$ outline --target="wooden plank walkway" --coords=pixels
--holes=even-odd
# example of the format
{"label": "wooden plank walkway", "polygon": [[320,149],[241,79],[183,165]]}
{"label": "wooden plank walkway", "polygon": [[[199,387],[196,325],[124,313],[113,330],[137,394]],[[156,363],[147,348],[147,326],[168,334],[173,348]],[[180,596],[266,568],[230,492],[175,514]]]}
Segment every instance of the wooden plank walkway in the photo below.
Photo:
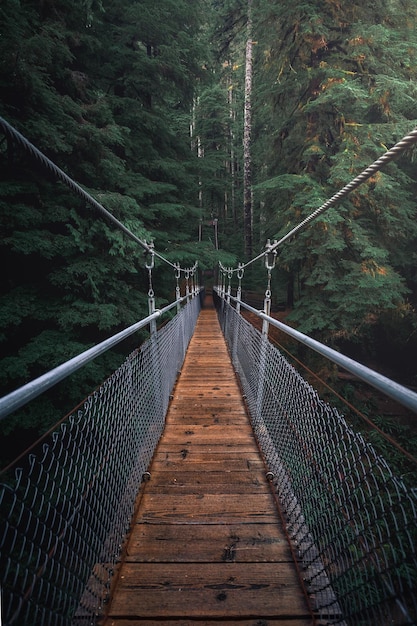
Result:
{"label": "wooden plank walkway", "polygon": [[246,626],[306,626],[313,623],[295,569],[269,484],[265,476],[265,467],[254,437],[215,311],[209,306],[201,311],[168,412],[165,431],[157,448],[151,467],[151,479],[143,487],[137,515],[104,626],[139,626],[239,624]]}

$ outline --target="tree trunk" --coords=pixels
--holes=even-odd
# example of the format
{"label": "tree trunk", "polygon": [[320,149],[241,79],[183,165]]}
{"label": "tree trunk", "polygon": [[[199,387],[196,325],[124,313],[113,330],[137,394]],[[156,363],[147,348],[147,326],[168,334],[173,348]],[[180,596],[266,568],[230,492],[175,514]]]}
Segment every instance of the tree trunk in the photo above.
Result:
{"label": "tree trunk", "polygon": [[230,74],[228,82],[228,93],[229,115],[229,168],[228,172],[231,181],[230,186],[230,198],[233,221],[236,229],[238,223],[238,219],[236,210],[235,193],[236,180],[235,147],[235,141],[234,126],[236,117],[234,101],[233,78],[233,65],[231,61],[229,61]]}
{"label": "tree trunk", "polygon": [[251,150],[251,133],[252,129],[251,108],[252,79],[253,67],[252,48],[253,44],[252,39],[252,0],[248,0],[247,42],[246,47],[245,72],[245,89],[244,112],[244,135],[243,139],[244,161],[243,201],[244,203],[244,243],[245,255],[249,260],[253,255],[253,217],[252,194],[252,173]]}

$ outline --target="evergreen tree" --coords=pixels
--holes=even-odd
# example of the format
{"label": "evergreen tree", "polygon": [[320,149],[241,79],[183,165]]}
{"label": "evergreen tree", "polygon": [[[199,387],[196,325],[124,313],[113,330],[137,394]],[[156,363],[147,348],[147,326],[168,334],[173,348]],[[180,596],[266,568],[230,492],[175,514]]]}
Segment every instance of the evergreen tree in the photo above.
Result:
{"label": "evergreen tree", "polygon": [[[227,243],[229,250],[241,257],[245,255],[245,223],[247,224],[248,242],[251,247],[251,203],[246,202],[247,218],[245,222],[244,185],[248,191],[246,197],[251,201],[251,183],[249,175],[251,168],[247,168],[246,179],[244,175],[244,148],[245,74],[245,54],[248,37],[248,4],[235,0],[214,0],[207,24],[208,38],[212,44],[209,76],[211,83],[200,95],[196,112],[199,135],[204,155],[202,166],[202,181],[203,187],[215,185],[217,191],[214,211],[203,204],[203,213],[215,214],[219,216],[220,234]],[[246,136],[249,137],[250,124],[246,124]],[[248,113],[250,100],[246,99]],[[247,157],[246,161],[249,166],[251,161]],[[249,148],[245,154],[250,157]],[[208,104],[213,108],[208,112]]]}
{"label": "evergreen tree", "polygon": [[244,211],[244,225],[245,255],[248,260],[252,258],[253,254],[253,220],[252,191],[252,92],[253,67],[253,29],[252,6],[252,0],[248,0],[247,11],[247,37],[245,53],[245,95],[244,118],[244,136],[243,140],[244,162],[244,178],[243,185]]}
{"label": "evergreen tree", "polygon": [[[141,239],[154,239],[158,249],[175,260],[195,261],[195,244],[188,243],[198,233],[197,184],[197,160],[190,150],[189,119],[195,81],[204,74],[202,48],[199,36],[200,4],[190,1],[153,3],[120,1],[111,3],[58,0],[37,4],[7,0],[0,6],[0,20],[4,28],[0,42],[0,114],[90,192]],[[147,312],[146,295],[148,288],[141,249],[96,215],[75,196],[51,179],[21,149],[1,138],[1,259],[9,271],[1,289],[1,389],[4,394],[140,318]],[[77,375],[71,384],[22,411],[2,427],[9,430],[17,424],[40,429],[58,418],[110,372],[120,358],[108,356]],[[169,298],[174,278],[160,276],[158,297]]]}
{"label": "evergreen tree", "polygon": [[[415,4],[398,0],[388,3],[381,1],[368,5],[356,1],[342,6],[338,2],[285,0],[279,3],[258,3],[256,38],[263,44],[255,73],[259,140],[266,152],[257,151],[257,169],[264,177],[258,188],[269,211],[270,238],[286,233],[415,126],[417,118],[415,85],[417,45]],[[363,338],[365,330],[375,322],[383,311],[394,311],[406,307],[411,285],[409,268],[416,239],[416,210],[413,194],[415,183],[401,162],[389,166],[337,206],[324,214],[282,250],[280,261],[289,285],[290,301],[295,290],[296,300],[292,318],[306,332],[330,332],[333,337]]]}

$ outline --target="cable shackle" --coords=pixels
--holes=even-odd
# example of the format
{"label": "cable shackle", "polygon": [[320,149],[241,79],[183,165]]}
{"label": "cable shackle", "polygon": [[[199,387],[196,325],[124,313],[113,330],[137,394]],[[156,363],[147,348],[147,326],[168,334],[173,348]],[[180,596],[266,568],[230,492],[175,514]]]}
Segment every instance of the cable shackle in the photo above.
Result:
{"label": "cable shackle", "polygon": [[225,267],[224,270],[222,274],[222,287],[223,295],[227,294],[226,293],[226,284],[227,270]]}
{"label": "cable shackle", "polygon": [[[146,269],[151,270],[154,268],[155,258],[154,244],[151,242],[148,247],[145,251],[144,255],[145,257],[145,265]],[[149,263],[148,259],[150,255],[150,261]]]}
{"label": "cable shackle", "polygon": [[154,300],[154,292],[152,280],[152,270],[154,269],[155,263],[154,245],[152,241],[149,245],[147,244],[147,248],[144,253],[145,259],[145,267],[148,272],[148,276],[149,286],[148,290],[149,308],[150,313],[154,313],[154,301],[151,306],[151,301]]}
{"label": "cable shackle", "polygon": [[228,268],[227,275],[228,280],[227,293],[227,302],[230,303],[231,289],[231,281],[233,276],[233,272],[232,268]]}
{"label": "cable shackle", "polygon": [[175,290],[177,305],[177,313],[179,312],[181,307],[180,303],[181,293],[180,285],[179,281],[181,276],[181,268],[179,263],[174,263],[175,269],[175,273],[176,285]]}
{"label": "cable shackle", "polygon": [[266,246],[265,259],[265,266],[268,271],[272,271],[275,267],[276,262],[277,252],[276,248],[274,247],[277,242],[278,241],[274,240],[274,244],[271,244],[270,240],[268,238]]}
{"label": "cable shackle", "polygon": [[186,290],[187,302],[190,300],[188,300],[190,293],[190,288],[189,284],[190,274],[190,270],[191,269],[187,268],[183,271],[185,272]]}

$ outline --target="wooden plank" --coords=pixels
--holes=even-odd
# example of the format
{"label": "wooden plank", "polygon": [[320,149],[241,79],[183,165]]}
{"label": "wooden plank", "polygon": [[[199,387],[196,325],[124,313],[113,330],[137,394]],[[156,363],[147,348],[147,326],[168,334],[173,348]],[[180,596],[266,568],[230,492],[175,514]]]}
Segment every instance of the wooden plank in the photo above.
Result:
{"label": "wooden plank", "polygon": [[219,440],[224,444],[225,442],[238,443],[242,440],[246,444],[252,440],[253,446],[256,447],[252,429],[248,424],[242,421],[239,425],[239,429],[229,429],[225,432],[223,424],[217,423],[207,424],[179,425],[177,424],[175,430],[173,429],[166,433],[161,443],[168,443],[175,442],[179,439],[187,438],[191,442],[195,443],[197,438],[198,443],[208,444],[207,439],[212,439],[214,444],[219,444]]}
{"label": "wooden plank", "polygon": [[[248,438],[252,436],[252,432],[245,423],[241,427],[224,431],[223,425],[200,426],[196,425],[188,427],[178,427],[173,431],[166,435],[161,443],[162,445],[176,443],[185,441],[191,445],[196,442],[207,445],[217,445],[221,438],[222,445],[249,444]],[[256,449],[256,444],[253,439],[253,448]]]}
{"label": "wooden plank", "polygon": [[191,445],[191,441],[186,440],[173,444],[167,444],[162,440],[158,452],[155,456],[155,462],[159,463],[173,461],[182,461],[184,469],[192,465],[197,465],[210,461],[222,461],[227,460],[228,464],[227,466],[230,471],[238,469],[235,464],[242,465],[244,469],[251,469],[252,465],[264,467],[258,451],[255,445],[251,442],[243,443],[240,445],[236,442],[216,444],[195,444]]}
{"label": "wooden plank", "polygon": [[142,484],[138,512],[127,546],[118,581],[104,626],[175,625],[182,626],[223,624],[227,626],[238,623],[242,626],[307,626],[311,620],[291,556],[291,550],[283,532],[270,484],[266,480],[266,469],[249,422],[229,355],[214,312],[206,309],[201,314],[168,410],[165,429],[151,464],[149,482]]}
{"label": "wooden plank", "polygon": [[270,487],[265,483],[262,471],[254,472],[244,471],[235,476],[230,473],[213,471],[204,473],[193,471],[180,472],[164,471],[152,471],[150,482],[146,486],[146,493],[158,494],[173,493],[179,497],[186,494],[214,494],[218,493],[229,494],[241,494],[243,497],[248,494],[270,493]]}
{"label": "wooden plank", "polygon": [[242,426],[246,427],[247,423],[243,420],[241,416],[231,413],[227,415],[219,415],[215,412],[210,412],[203,415],[194,416],[189,414],[185,411],[179,411],[175,414],[171,414],[170,418],[166,422],[166,426],[174,425],[187,427],[193,425],[199,426],[203,428],[212,425],[219,425],[220,427],[231,426]]}
{"label": "wooden plank", "polygon": [[248,619],[240,618],[238,623],[236,620],[230,620],[218,618],[216,620],[208,619],[210,620],[199,619],[197,623],[194,619],[185,619],[182,617],[178,619],[136,619],[131,619],[127,620],[123,619],[112,618],[107,621],[105,626],[197,626],[215,626],[216,623],[220,626],[311,626],[315,623],[318,626],[319,622],[313,622],[310,618],[298,618],[295,622],[294,620],[267,618],[269,620],[252,618]]}
{"label": "wooden plank", "polygon": [[[204,416],[213,413],[220,413],[226,417],[234,413],[241,412],[241,406],[236,402],[228,401],[227,406],[224,406],[224,399],[217,397],[198,398],[194,395],[190,395],[185,398],[184,405],[178,404],[176,410],[187,411],[195,413],[197,420],[200,415]],[[180,399],[174,398],[175,403],[180,403]]]}
{"label": "wooden plank", "polygon": [[140,562],[152,561],[157,562],[238,562],[251,563],[255,560],[259,562],[288,562],[292,560],[289,547],[277,524],[245,523],[209,525],[153,525],[137,523],[133,529],[127,552],[127,561]]}
{"label": "wooden plank", "polygon": [[270,494],[250,494],[245,497],[234,494],[183,494],[180,499],[176,494],[150,494],[145,491],[142,497],[140,512],[136,520],[143,522],[176,523],[181,521],[185,523],[218,523],[220,518],[223,524],[235,522],[243,517],[247,522],[260,521],[267,523],[275,523],[277,519]]}
{"label": "wooden plank", "polygon": [[200,617],[229,618],[269,616],[286,618],[302,616],[307,617],[305,605],[297,597],[299,593],[299,584],[292,566],[276,567],[263,563],[254,563],[250,566],[233,563],[193,563],[191,567],[189,563],[147,563],[145,567],[141,564],[126,562],[119,580],[119,585],[111,607],[111,617],[158,617],[165,618],[170,617],[195,618]]}
{"label": "wooden plank", "polygon": [[264,470],[265,465],[253,449],[242,448],[240,452],[234,448],[230,449],[225,446],[210,446],[190,447],[185,441],[184,445],[164,447],[163,454],[156,456],[153,463],[158,469],[165,465],[168,468],[175,464],[184,471],[194,470],[197,463],[201,472],[207,471],[204,466],[212,466],[213,470],[217,464],[217,471],[227,471],[230,473],[257,469]]}
{"label": "wooden plank", "polygon": [[[223,435],[222,430],[219,428],[219,436],[215,442],[207,444],[203,441],[197,441],[190,436],[184,435],[181,441],[170,443],[170,436],[163,437],[159,443],[156,455],[162,455],[166,452],[172,452],[177,449],[180,449],[184,443],[188,444],[190,451],[195,451],[196,454],[210,454],[215,451],[219,454],[225,454],[238,455],[243,454],[250,455],[254,455],[260,458],[259,450],[254,439],[235,437],[229,432],[233,429],[230,428],[228,433]],[[239,425],[236,425],[234,431],[239,431]]]}

